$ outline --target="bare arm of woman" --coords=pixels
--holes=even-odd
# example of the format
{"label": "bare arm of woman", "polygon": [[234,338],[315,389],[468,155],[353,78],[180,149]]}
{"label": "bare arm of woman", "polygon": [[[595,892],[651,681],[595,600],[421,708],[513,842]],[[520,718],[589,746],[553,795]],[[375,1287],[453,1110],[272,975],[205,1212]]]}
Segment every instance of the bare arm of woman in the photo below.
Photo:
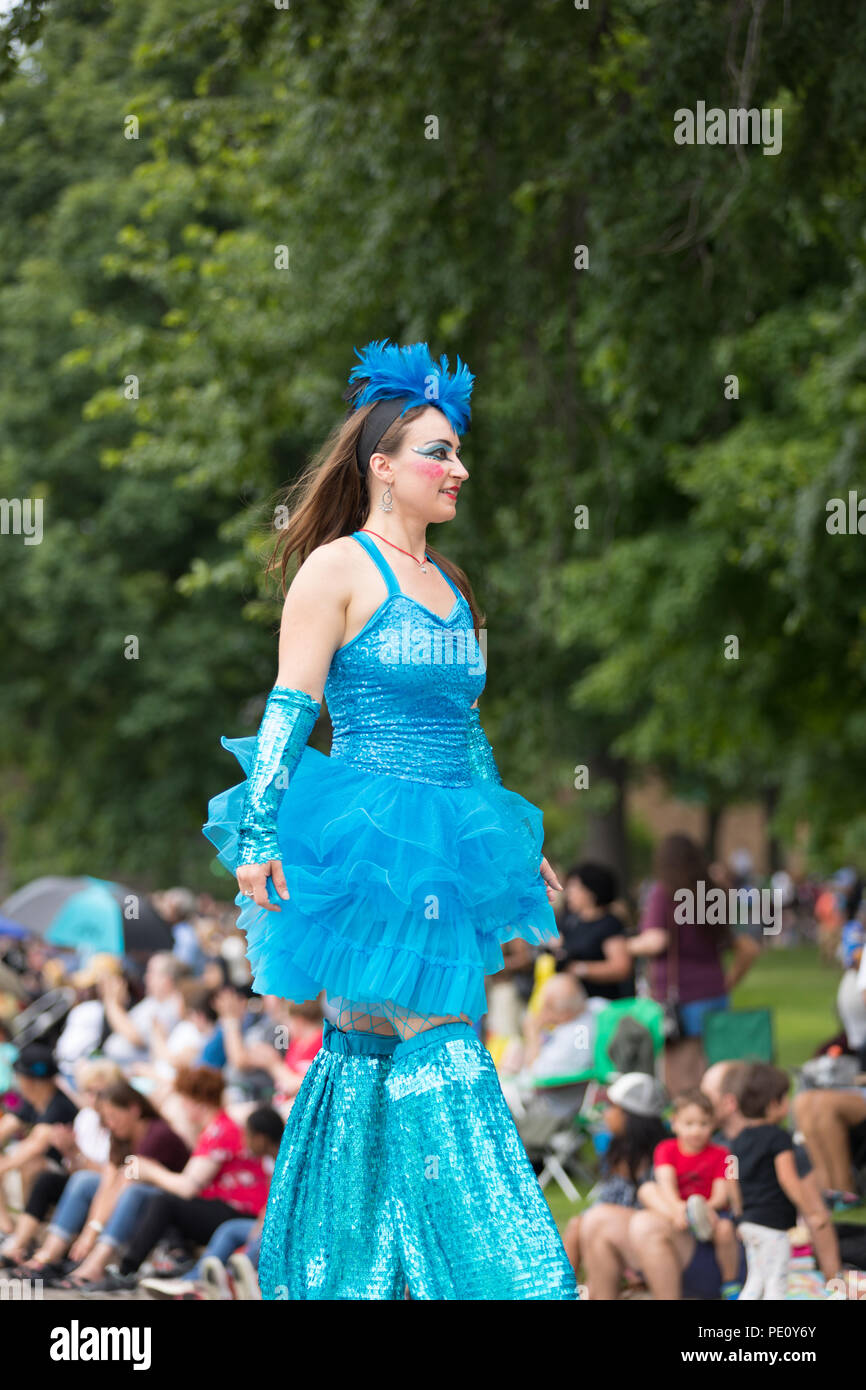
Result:
{"label": "bare arm of woman", "polygon": [[610,937],[603,944],[605,960],[601,961],[573,961],[565,968],[571,970],[573,966],[579,966],[579,970],[572,970],[579,978],[602,982],[617,982],[627,979],[632,969],[631,957],[628,950],[626,937]]}
{"label": "bare arm of woman", "polygon": [[735,938],[733,944],[733,956],[726,972],[725,983],[726,992],[730,992],[747,973],[760,953],[760,947],[754,939],[744,934],[738,934]]}
{"label": "bare arm of woman", "polygon": [[650,927],[641,931],[636,935],[626,939],[626,948],[630,956],[658,956],[668,949],[668,933],[661,928]]}
{"label": "bare arm of woman", "polygon": [[[299,568],[285,598],[281,624],[277,686],[303,692],[316,701],[321,701],[333,654],[343,640],[351,588],[348,570],[338,543],[334,542],[312,552]],[[271,876],[279,897],[288,899],[288,891],[281,863],[276,858],[262,863],[240,865],[236,873],[240,890],[260,906],[278,912],[280,906],[269,901],[266,884]]]}
{"label": "bare arm of woman", "polygon": [[183,1171],[178,1173],[167,1168],[156,1160],[148,1157],[140,1157],[138,1161],[139,1176],[141,1180],[159,1187],[165,1191],[188,1199],[194,1197],[215,1178],[220,1169],[220,1162],[212,1157],[203,1155],[194,1155],[188,1161]]}

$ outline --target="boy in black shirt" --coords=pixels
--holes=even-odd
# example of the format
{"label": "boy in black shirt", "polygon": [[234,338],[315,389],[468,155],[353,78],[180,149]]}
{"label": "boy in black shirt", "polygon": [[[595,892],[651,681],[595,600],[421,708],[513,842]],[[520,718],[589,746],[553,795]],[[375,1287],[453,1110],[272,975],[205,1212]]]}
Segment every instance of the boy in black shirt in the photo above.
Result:
{"label": "boy in black shirt", "polygon": [[791,1136],[779,1123],[788,1111],[789,1078],[784,1070],[761,1062],[744,1067],[736,1080],[734,1090],[744,1126],[729,1145],[735,1158],[743,1212],[737,1230],[746,1250],[748,1270],[747,1281],[739,1295],[739,1300],[780,1300],[786,1297],[790,1255],[789,1229],[796,1224],[798,1207],[803,1213],[817,1248],[828,1221],[826,1211],[811,1211],[797,1169]]}

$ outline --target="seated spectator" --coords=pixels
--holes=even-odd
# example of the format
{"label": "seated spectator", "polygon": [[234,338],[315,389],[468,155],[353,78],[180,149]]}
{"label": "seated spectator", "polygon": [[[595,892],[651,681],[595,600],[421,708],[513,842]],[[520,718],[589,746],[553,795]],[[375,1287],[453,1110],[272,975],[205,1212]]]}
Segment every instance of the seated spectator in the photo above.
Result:
{"label": "seated spectator", "polygon": [[222,1108],[224,1086],[221,1074],[210,1067],[182,1068],[176,1077],[176,1090],[184,1099],[192,1119],[200,1129],[199,1139],[183,1172],[172,1172],[153,1159],[137,1159],[137,1169],[140,1180],[160,1188],[159,1195],[149,1202],[119,1265],[120,1285],[133,1286],[138,1267],[171,1225],[194,1242],[207,1242],[222,1223],[239,1215],[257,1217],[266,1207],[270,1181],[260,1157],[250,1152],[242,1129]]}
{"label": "seated spectator", "polygon": [[[84,1171],[72,1173],[59,1201],[42,1245],[25,1267],[29,1273],[40,1273],[48,1284],[71,1291],[83,1289],[104,1291],[114,1285],[101,1283],[107,1264],[125,1247],[149,1198],[157,1195],[157,1188],[145,1186],[137,1166],[152,1157],[167,1168],[179,1172],[189,1160],[189,1149],[147,1098],[122,1079],[110,1082],[96,1097],[100,1114],[110,1137],[108,1157],[98,1172]],[[68,1249],[74,1272],[67,1271],[63,1258]]]}
{"label": "seated spectator", "polygon": [[859,979],[863,955],[863,946],[866,939],[866,905],[861,905],[856,915],[843,925],[839,955],[844,971],[839,983],[836,1000],[837,1012],[843,1028],[848,1051],[860,1059],[861,1067],[866,1068],[866,978],[862,988]]}
{"label": "seated spectator", "polygon": [[187,970],[168,953],[162,952],[150,956],[145,973],[145,997],[131,1009],[127,1009],[128,990],[124,980],[110,977],[102,981],[102,996],[108,1022],[113,1030],[104,1045],[104,1053],[125,1068],[135,1062],[145,1062],[151,1059],[154,1020],[158,1018],[166,1032],[170,1031],[182,1017],[183,1003],[177,982]]}
{"label": "seated spectator", "polygon": [[798,1210],[802,1213],[809,1229],[819,1265],[827,1280],[839,1274],[838,1248],[825,1207],[810,1205],[810,1191],[799,1181],[790,1133],[780,1125],[788,1110],[789,1076],[783,1069],[760,1062],[739,1069],[735,1083],[737,1104],[742,1124],[730,1147],[736,1159],[742,1211],[738,1231],[747,1251],[748,1276],[740,1297],[744,1301],[785,1299],[790,1265],[789,1231],[796,1223]]}
{"label": "seated spectator", "polygon": [[611,910],[619,892],[616,877],[606,866],[584,861],[572,868],[567,875],[564,890],[564,908],[557,919],[561,943],[555,953],[558,971],[565,971],[580,980],[588,996],[612,999],[633,997],[635,986],[632,960],[627,947],[622,919]]}
{"label": "seated spectator", "polygon": [[609,1003],[604,999],[588,999],[579,982],[572,975],[551,976],[540,989],[538,1012],[526,1016],[524,1022],[525,1044],[509,1043],[503,1055],[501,1067],[503,1092],[525,1145],[542,1144],[560,1119],[576,1112],[587,1083],[539,1089],[535,1082],[549,1078],[573,1076],[590,1069],[593,1059],[597,1016]]}
{"label": "seated spectator", "polygon": [[[802,1091],[793,1098],[793,1111],[795,1126],[802,1134],[824,1200],[831,1210],[860,1205],[859,1188],[866,1188],[866,1088],[825,1088]],[[863,1176],[858,1177],[855,1171],[855,1161]]]}
{"label": "seated spectator", "polygon": [[636,1270],[637,1262],[625,1254],[630,1220],[639,1204],[638,1188],[651,1178],[653,1156],[659,1143],[669,1135],[662,1118],[667,1101],[664,1089],[654,1078],[641,1073],[625,1073],[608,1088],[604,1124],[612,1138],[602,1160],[603,1178],[591,1194],[591,1207],[568,1222],[564,1237],[565,1250],[577,1275],[581,1261],[586,1269],[590,1299],[616,1299],[621,1278],[628,1262]]}
{"label": "seated spectator", "polygon": [[173,939],[173,956],[190,970],[195,976],[199,976],[207,963],[208,957],[200,941],[196,925],[197,913],[195,895],[182,886],[151,894],[151,900],[158,913],[171,926]]}
{"label": "seated spectator", "polygon": [[52,1050],[44,1044],[32,1043],[22,1049],[12,1065],[18,1091],[29,1107],[27,1124],[19,1127],[24,1135],[12,1150],[0,1155],[0,1210],[8,1224],[9,1213],[3,1193],[3,1180],[9,1173],[18,1172],[26,1193],[36,1175],[46,1167],[61,1171],[63,1154],[57,1146],[58,1127],[71,1129],[78,1108],[68,1094],[57,1085],[58,1069]]}
{"label": "seated spectator", "polygon": [[80,1106],[74,1117],[71,1130],[67,1124],[59,1124],[53,1128],[54,1145],[63,1155],[63,1169],[46,1168],[37,1174],[13,1234],[0,1248],[0,1268],[13,1268],[26,1259],[38,1229],[60,1198],[72,1174],[81,1171],[99,1171],[107,1159],[110,1135],[99,1114],[98,1097],[101,1088],[120,1078],[120,1072],[116,1064],[106,1061],[84,1062],[78,1065],[77,1089]]}
{"label": "seated spectator", "polygon": [[101,982],[107,978],[120,977],[121,967],[118,959],[106,952],[93,955],[85,966],[70,977],[70,984],[76,991],[78,1001],[70,1010],[54,1050],[60,1072],[70,1080],[73,1076],[76,1063],[98,1052],[106,1035],[105,1009],[100,993]]}
{"label": "seated spectator", "polygon": [[[709,1067],[701,1080],[701,1089],[713,1105],[718,1142],[728,1145],[739,1134],[743,1121],[738,1105],[737,1095],[744,1071],[749,1064],[741,1061],[722,1061]],[[821,1191],[806,1146],[794,1142],[794,1153],[799,1178],[809,1189],[809,1205],[813,1208],[822,1203]]]}
{"label": "seated spectator", "polygon": [[737,1279],[739,1256],[736,1233],[732,1220],[723,1214],[731,1209],[733,1188],[729,1173],[730,1150],[711,1142],[714,1115],[712,1102],[701,1091],[685,1092],[674,1099],[671,1125],[675,1137],[662,1141],[656,1148],[653,1160],[653,1180],[641,1185],[637,1194],[642,1207],[667,1218],[677,1230],[690,1230],[695,1240],[712,1242],[722,1278],[722,1297],[727,1300],[735,1299],[742,1285]]}
{"label": "seated spectator", "polygon": [[[615,1300],[626,1270],[643,1278],[656,1300],[679,1301],[686,1287],[690,1295],[705,1298],[720,1297],[721,1277],[711,1246],[696,1241],[690,1230],[678,1230],[671,1221],[657,1212],[636,1208],[637,1190],[649,1175],[644,1158],[644,1178],[624,1190],[629,1206],[599,1205],[584,1214],[580,1225],[581,1244],[586,1246],[585,1266],[591,1299]],[[620,1098],[620,1106],[640,1104],[644,1100],[635,1082],[629,1082],[636,1095]],[[745,1278],[745,1259],[741,1254],[737,1282]],[[614,1087],[624,1086],[625,1078],[619,1078]],[[618,1093],[611,1087],[610,1097]],[[566,1249],[571,1252],[566,1238]]]}
{"label": "seated spectator", "polygon": [[[222,1223],[211,1238],[203,1255],[188,1273],[175,1278],[150,1277],[141,1280],[139,1286],[155,1297],[179,1299],[211,1296],[230,1299],[231,1291],[225,1268],[231,1256],[241,1250],[254,1271],[257,1267],[264,1216],[264,1210],[257,1216],[239,1215]],[[283,1120],[272,1107],[260,1107],[247,1117],[244,1128],[248,1149],[255,1157],[260,1157],[265,1170],[271,1178],[283,1135]]]}
{"label": "seated spectator", "polygon": [[[29,1112],[29,1119],[35,1114],[15,1089],[14,1063],[19,1050],[12,1040],[12,1033],[9,1025],[4,1018],[0,1023],[0,1088],[0,1151],[11,1140],[24,1132],[25,1112]],[[4,1211],[2,1200],[2,1182],[0,1182],[0,1233],[7,1234],[11,1232],[14,1224],[8,1212]]]}
{"label": "seated spectator", "polygon": [[13,1089],[14,1083],[13,1063],[18,1053],[18,1049],[12,1039],[11,1027],[6,1018],[0,1016],[0,1108],[2,1108],[6,1094]]}
{"label": "seated spectator", "polygon": [[182,1016],[170,1031],[166,1031],[159,1018],[155,1018],[151,1038],[152,1059],[148,1062],[133,1063],[129,1069],[130,1074],[168,1080],[170,1086],[179,1067],[197,1065],[206,1046],[213,1035],[218,1019],[214,1005],[215,993],[191,978],[180,981],[179,992],[182,1002]]}
{"label": "seated spectator", "polygon": [[235,1102],[270,1100],[274,1091],[274,1071],[281,1059],[277,1043],[289,1033],[288,1003],[275,996],[262,996],[261,1012],[250,1019],[249,999],[230,987],[220,992],[213,1003],[220,1019],[220,1030],[225,1053],[224,1068],[229,1099]]}

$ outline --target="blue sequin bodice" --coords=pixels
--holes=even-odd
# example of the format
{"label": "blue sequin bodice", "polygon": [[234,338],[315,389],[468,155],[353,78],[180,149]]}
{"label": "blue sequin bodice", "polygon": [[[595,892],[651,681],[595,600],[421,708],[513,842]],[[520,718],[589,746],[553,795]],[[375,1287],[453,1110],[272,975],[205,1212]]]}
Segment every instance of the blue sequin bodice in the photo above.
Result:
{"label": "blue sequin bodice", "polygon": [[387,595],[360,632],[334,653],[324,691],[333,728],[331,755],[367,771],[447,786],[469,785],[471,781],[468,746],[468,711],[486,684],[484,664],[467,599],[445,575],[456,597],[449,616],[444,619],[401,591],[391,568],[378,548],[364,533],[354,532],[353,537],[369,552],[387,585]]}

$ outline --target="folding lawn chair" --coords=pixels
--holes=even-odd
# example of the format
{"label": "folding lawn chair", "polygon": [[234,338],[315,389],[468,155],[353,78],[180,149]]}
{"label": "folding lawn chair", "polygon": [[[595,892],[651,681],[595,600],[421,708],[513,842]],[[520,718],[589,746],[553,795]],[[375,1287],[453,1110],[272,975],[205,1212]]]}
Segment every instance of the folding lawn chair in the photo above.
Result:
{"label": "folding lawn chair", "polygon": [[536,1080],[533,1088],[542,1091],[585,1084],[585,1090],[576,1113],[554,1128],[546,1143],[538,1146],[534,1154],[543,1162],[538,1181],[543,1188],[553,1179],[571,1202],[576,1202],[580,1196],[567,1171],[568,1166],[585,1181],[594,1182],[596,1174],[580,1159],[580,1153],[598,1117],[595,1107],[600,1089],[621,1074],[614,1064],[609,1050],[621,1021],[628,1017],[646,1028],[652,1041],[654,1072],[658,1073],[664,1045],[664,1008],[649,998],[631,998],[612,1001],[597,1015],[592,1067],[581,1072]]}
{"label": "folding lawn chair", "polygon": [[765,1008],[750,1010],[714,1010],[704,1015],[703,1028],[703,1044],[709,1066],[720,1061],[760,1061],[772,1063],[775,1059],[772,1009]]}

